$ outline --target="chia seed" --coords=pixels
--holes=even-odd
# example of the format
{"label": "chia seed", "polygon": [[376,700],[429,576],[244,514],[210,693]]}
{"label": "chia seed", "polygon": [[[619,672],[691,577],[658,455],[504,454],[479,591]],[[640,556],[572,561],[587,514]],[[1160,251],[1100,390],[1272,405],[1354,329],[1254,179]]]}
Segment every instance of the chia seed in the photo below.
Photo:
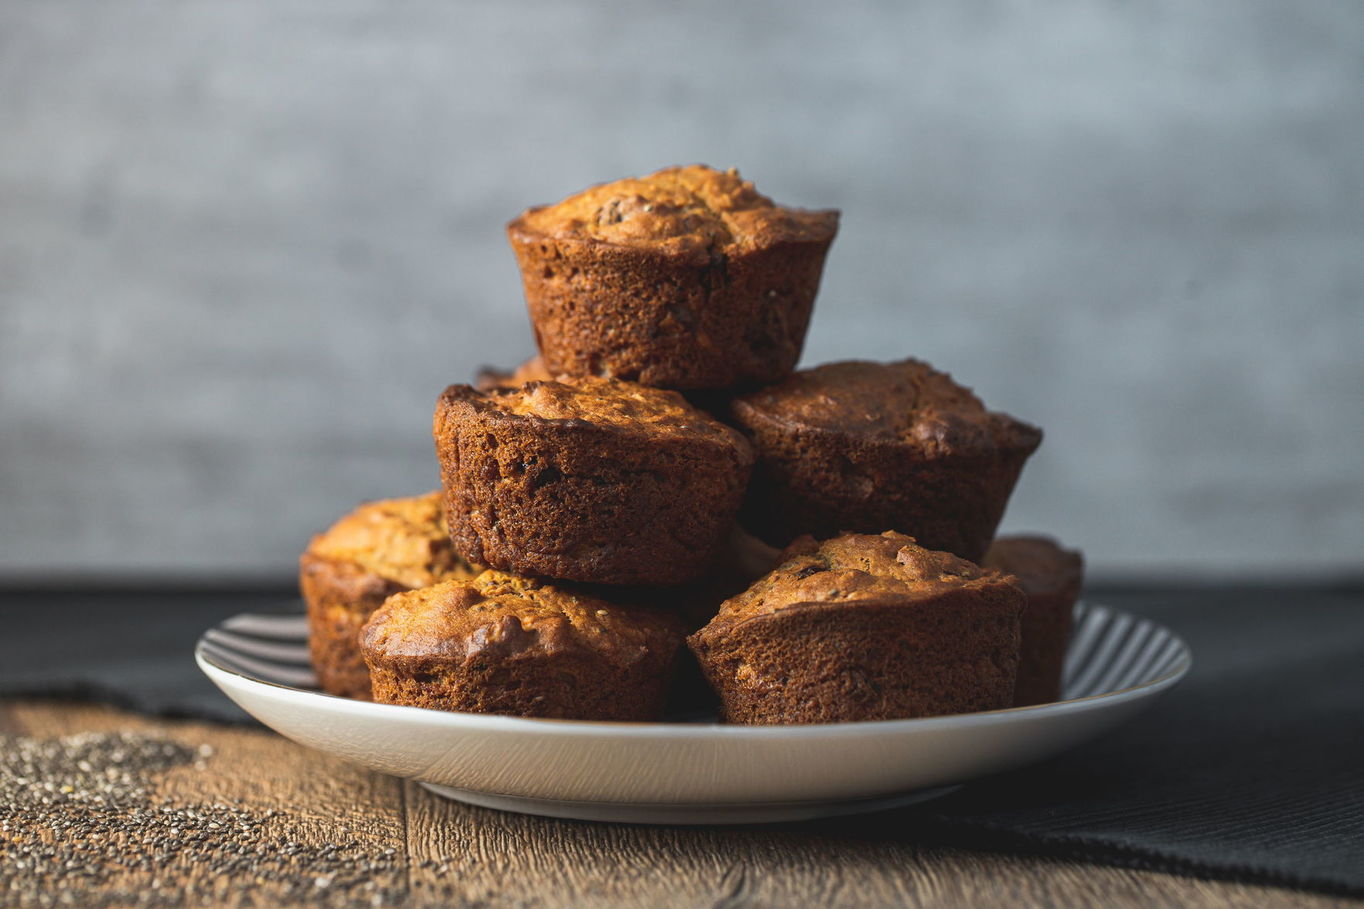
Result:
{"label": "chia seed", "polygon": [[208,769],[215,755],[208,744],[191,746],[157,735],[134,733],[86,733],[51,740],[0,734],[0,904],[31,909],[71,906],[171,907],[181,905],[379,907],[403,904],[410,897],[406,856],[383,841],[360,843],[338,826],[331,844],[308,845],[302,819],[279,810],[251,810],[219,802],[163,805],[154,801],[155,776],[177,767]]}

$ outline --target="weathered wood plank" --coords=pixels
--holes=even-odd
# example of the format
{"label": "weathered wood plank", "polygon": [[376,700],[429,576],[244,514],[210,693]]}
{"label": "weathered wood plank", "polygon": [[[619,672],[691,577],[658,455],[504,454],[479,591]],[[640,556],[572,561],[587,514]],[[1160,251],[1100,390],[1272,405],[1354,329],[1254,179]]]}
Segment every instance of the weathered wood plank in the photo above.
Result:
{"label": "weathered wood plank", "polygon": [[1100,907],[1167,905],[1317,907],[1333,903],[1315,895],[1235,884],[1206,882],[1170,875],[1078,863],[921,848],[901,843],[849,841],[786,829],[641,827],[559,821],[490,811],[446,801],[409,782],[407,789],[409,849],[413,857],[414,893],[425,899],[492,903],[496,905],[599,906],[959,906],[1070,905]]}
{"label": "weathered wood plank", "polygon": [[[74,877],[65,884],[82,903],[135,904],[150,892],[208,906],[298,905],[355,906],[411,905],[559,906],[1005,906],[1059,904],[1079,907],[1246,906],[1306,909],[1345,904],[1318,895],[1077,863],[924,848],[905,843],[856,841],[824,834],[816,824],[777,828],[668,828],[570,822],[501,813],[446,801],[417,786],[364,771],[261,730],[152,720],[105,708],[49,703],[0,704],[0,723],[33,738],[50,738],[81,733],[136,732],[184,744],[194,757],[152,778],[148,811],[195,812],[175,834],[161,821],[115,837],[120,856],[158,856],[147,868],[131,861],[109,872]],[[60,811],[43,828],[0,843],[0,857],[17,858],[19,846],[36,840],[63,846]]]}

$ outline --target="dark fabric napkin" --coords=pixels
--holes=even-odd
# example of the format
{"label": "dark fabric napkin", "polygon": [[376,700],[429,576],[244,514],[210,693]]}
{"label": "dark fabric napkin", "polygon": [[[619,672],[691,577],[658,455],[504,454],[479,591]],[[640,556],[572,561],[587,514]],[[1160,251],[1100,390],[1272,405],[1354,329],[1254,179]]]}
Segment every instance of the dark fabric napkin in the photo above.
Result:
{"label": "dark fabric napkin", "polygon": [[[866,840],[895,840],[1067,857],[1222,878],[1302,887],[1342,894],[1364,895],[1364,589],[1348,587],[1307,589],[1097,590],[1087,598],[1149,616],[1181,633],[1193,649],[1194,669],[1182,684],[1141,717],[1104,738],[1040,765],[973,783],[942,800],[868,816],[783,825],[783,829]],[[285,593],[227,593],[11,591],[0,595],[7,632],[0,641],[0,695],[95,698],[153,714],[245,722],[249,721],[197,671],[190,652],[202,630],[236,612],[298,609]]]}

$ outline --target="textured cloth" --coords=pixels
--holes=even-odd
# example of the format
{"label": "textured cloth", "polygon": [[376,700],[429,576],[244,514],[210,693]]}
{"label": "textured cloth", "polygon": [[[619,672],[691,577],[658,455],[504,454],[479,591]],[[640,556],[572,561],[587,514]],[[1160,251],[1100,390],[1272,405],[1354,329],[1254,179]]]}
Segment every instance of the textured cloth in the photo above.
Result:
{"label": "textured cloth", "polygon": [[[1172,591],[1093,591],[1086,598],[1153,617],[1181,634],[1193,648],[1194,668],[1184,682],[1146,713],[1106,737],[1037,766],[973,783],[944,799],[869,816],[784,825],[791,830],[1039,854],[1364,895],[1364,592],[1358,589],[1274,590],[1207,589]],[[261,593],[91,593],[11,592],[0,595],[8,630],[0,641],[0,694],[95,698],[150,713],[242,722],[247,719],[199,673],[192,659],[193,642],[204,629],[235,612],[298,609],[285,595]]]}

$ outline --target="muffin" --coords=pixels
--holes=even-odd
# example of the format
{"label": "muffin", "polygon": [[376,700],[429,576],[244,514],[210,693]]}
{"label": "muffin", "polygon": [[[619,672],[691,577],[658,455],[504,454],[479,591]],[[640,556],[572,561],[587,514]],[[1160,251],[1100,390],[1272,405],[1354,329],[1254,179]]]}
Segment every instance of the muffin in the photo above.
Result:
{"label": "muffin", "polygon": [[422,496],[378,501],[362,505],[321,534],[314,537],[300,559],[300,588],[307,605],[310,653],[320,687],[331,694],[366,699],[370,696],[369,674],[358,651],[357,635],[370,616],[389,595],[444,580],[471,577],[478,573],[456,553],[445,524],[439,491]]}
{"label": "muffin", "polygon": [[544,363],[543,359],[538,355],[527,360],[509,372],[487,367],[481,369],[476,377],[474,384],[481,391],[487,391],[497,388],[515,388],[533,380],[550,380],[554,378]]}
{"label": "muffin", "polygon": [[520,267],[529,312],[539,348],[552,374],[605,376],[680,390],[723,388],[746,382],[771,383],[790,373],[799,358],[827,252],[838,228],[837,211],[808,211],[777,206],[734,172],[693,165],[597,186],[550,206],[530,209],[508,224],[508,235]]}
{"label": "muffin", "polygon": [[1063,549],[1053,539],[1037,536],[1014,536],[995,539],[984,560],[982,567],[1014,576],[1016,585],[1026,594],[1027,603],[1021,617],[1021,647],[1014,706],[1024,706],[1055,701],[1060,697],[1063,665],[1070,635],[1073,609],[1082,582],[1083,560],[1080,552]]}
{"label": "muffin", "polygon": [[1025,596],[1008,578],[946,553],[927,550],[905,535],[889,531],[880,535],[847,535],[820,543],[804,537],[787,549],[785,562],[741,594],[725,602],[714,620],[687,640],[721,701],[724,720],[742,724],[799,724],[886,720],[997,709],[1011,706],[1019,654],[1019,624]]}
{"label": "muffin", "polygon": [[758,459],[741,519],[747,530],[778,547],[805,533],[824,539],[845,532],[874,533],[892,529],[915,537],[922,546],[978,562],[987,549],[1026,459],[1041,444],[1041,430],[1003,414],[989,412],[972,392],[925,363],[911,359],[889,364],[849,360],[800,371],[776,385],[738,397],[731,403],[732,420],[750,437]]}
{"label": "muffin", "polygon": [[523,574],[605,584],[672,584],[692,580],[704,572],[721,550],[743,496],[753,452],[739,433],[693,408],[677,393],[607,379],[587,378],[571,381],[532,381],[520,388],[481,392],[464,384],[449,387],[438,400],[433,426],[451,534],[459,551],[482,565]]}
{"label": "muffin", "polygon": [[540,581],[489,570],[472,579],[449,581],[391,596],[364,628],[359,643],[373,680],[374,699],[378,702],[453,711],[583,720],[649,721],[660,717],[682,633],[667,613],[615,604],[594,596],[571,592]]}

